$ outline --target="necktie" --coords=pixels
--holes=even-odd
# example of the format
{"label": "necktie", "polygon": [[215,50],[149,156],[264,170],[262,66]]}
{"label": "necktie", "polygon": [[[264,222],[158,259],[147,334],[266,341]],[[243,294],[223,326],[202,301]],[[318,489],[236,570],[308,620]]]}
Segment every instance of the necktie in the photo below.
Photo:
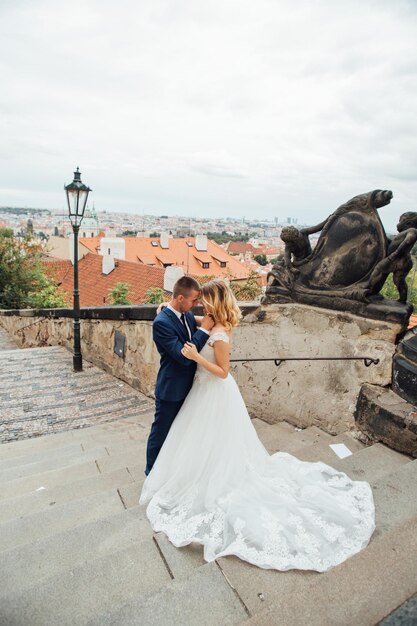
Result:
{"label": "necktie", "polygon": [[186,322],[185,315],[183,312],[181,315],[181,320],[186,330],[188,336],[190,339],[190,333],[189,328]]}

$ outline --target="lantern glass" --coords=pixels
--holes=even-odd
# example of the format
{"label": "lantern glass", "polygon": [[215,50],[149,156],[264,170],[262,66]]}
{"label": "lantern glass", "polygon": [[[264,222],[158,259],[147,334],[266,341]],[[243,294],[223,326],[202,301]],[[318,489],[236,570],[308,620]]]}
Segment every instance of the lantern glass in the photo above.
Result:
{"label": "lantern glass", "polygon": [[80,225],[83,218],[86,205],[89,193],[91,190],[88,186],[84,185],[81,180],[81,174],[78,168],[74,174],[74,178],[73,182],[65,186],[70,220],[73,225]]}

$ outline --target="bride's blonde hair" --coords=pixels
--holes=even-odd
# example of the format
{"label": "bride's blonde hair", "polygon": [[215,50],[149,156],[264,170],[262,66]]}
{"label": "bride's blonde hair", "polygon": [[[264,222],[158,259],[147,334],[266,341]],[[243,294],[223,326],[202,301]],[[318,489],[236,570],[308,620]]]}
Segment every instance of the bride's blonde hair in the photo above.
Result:
{"label": "bride's blonde hair", "polygon": [[212,280],[201,287],[201,299],[204,306],[207,311],[213,318],[217,322],[223,325],[229,331],[237,325],[242,316],[235,297],[229,286],[223,280]]}

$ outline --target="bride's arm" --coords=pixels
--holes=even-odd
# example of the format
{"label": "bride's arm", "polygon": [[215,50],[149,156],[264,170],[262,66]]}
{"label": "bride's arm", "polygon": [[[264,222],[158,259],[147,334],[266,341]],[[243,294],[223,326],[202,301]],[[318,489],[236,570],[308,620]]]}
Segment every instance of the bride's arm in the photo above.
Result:
{"label": "bride's arm", "polygon": [[228,376],[230,364],[229,344],[221,340],[217,340],[214,344],[214,348],[216,363],[212,363],[199,354],[194,344],[187,342],[184,346],[181,352],[188,359],[193,360],[218,377],[224,379]]}

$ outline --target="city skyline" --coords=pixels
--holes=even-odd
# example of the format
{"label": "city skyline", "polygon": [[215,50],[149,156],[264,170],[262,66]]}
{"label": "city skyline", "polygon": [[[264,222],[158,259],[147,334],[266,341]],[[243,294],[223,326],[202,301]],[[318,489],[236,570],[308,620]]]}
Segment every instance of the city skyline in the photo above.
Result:
{"label": "city skyline", "polygon": [[77,165],[97,207],[114,212],[188,217],[266,219],[297,217],[300,223],[316,224],[353,196],[381,187],[393,190],[393,202],[379,211],[386,230],[392,231],[402,212],[416,210],[417,123],[414,113],[417,103],[416,4],[412,1],[356,0],[338,3],[322,0],[317,3],[261,0],[255,4],[245,0],[198,2],[147,0],[139,4],[126,0],[116,8],[107,0],[76,1],[70,5],[49,0],[2,2],[0,16],[3,86],[0,102],[2,126],[0,205],[66,208],[63,187],[70,182]]}

